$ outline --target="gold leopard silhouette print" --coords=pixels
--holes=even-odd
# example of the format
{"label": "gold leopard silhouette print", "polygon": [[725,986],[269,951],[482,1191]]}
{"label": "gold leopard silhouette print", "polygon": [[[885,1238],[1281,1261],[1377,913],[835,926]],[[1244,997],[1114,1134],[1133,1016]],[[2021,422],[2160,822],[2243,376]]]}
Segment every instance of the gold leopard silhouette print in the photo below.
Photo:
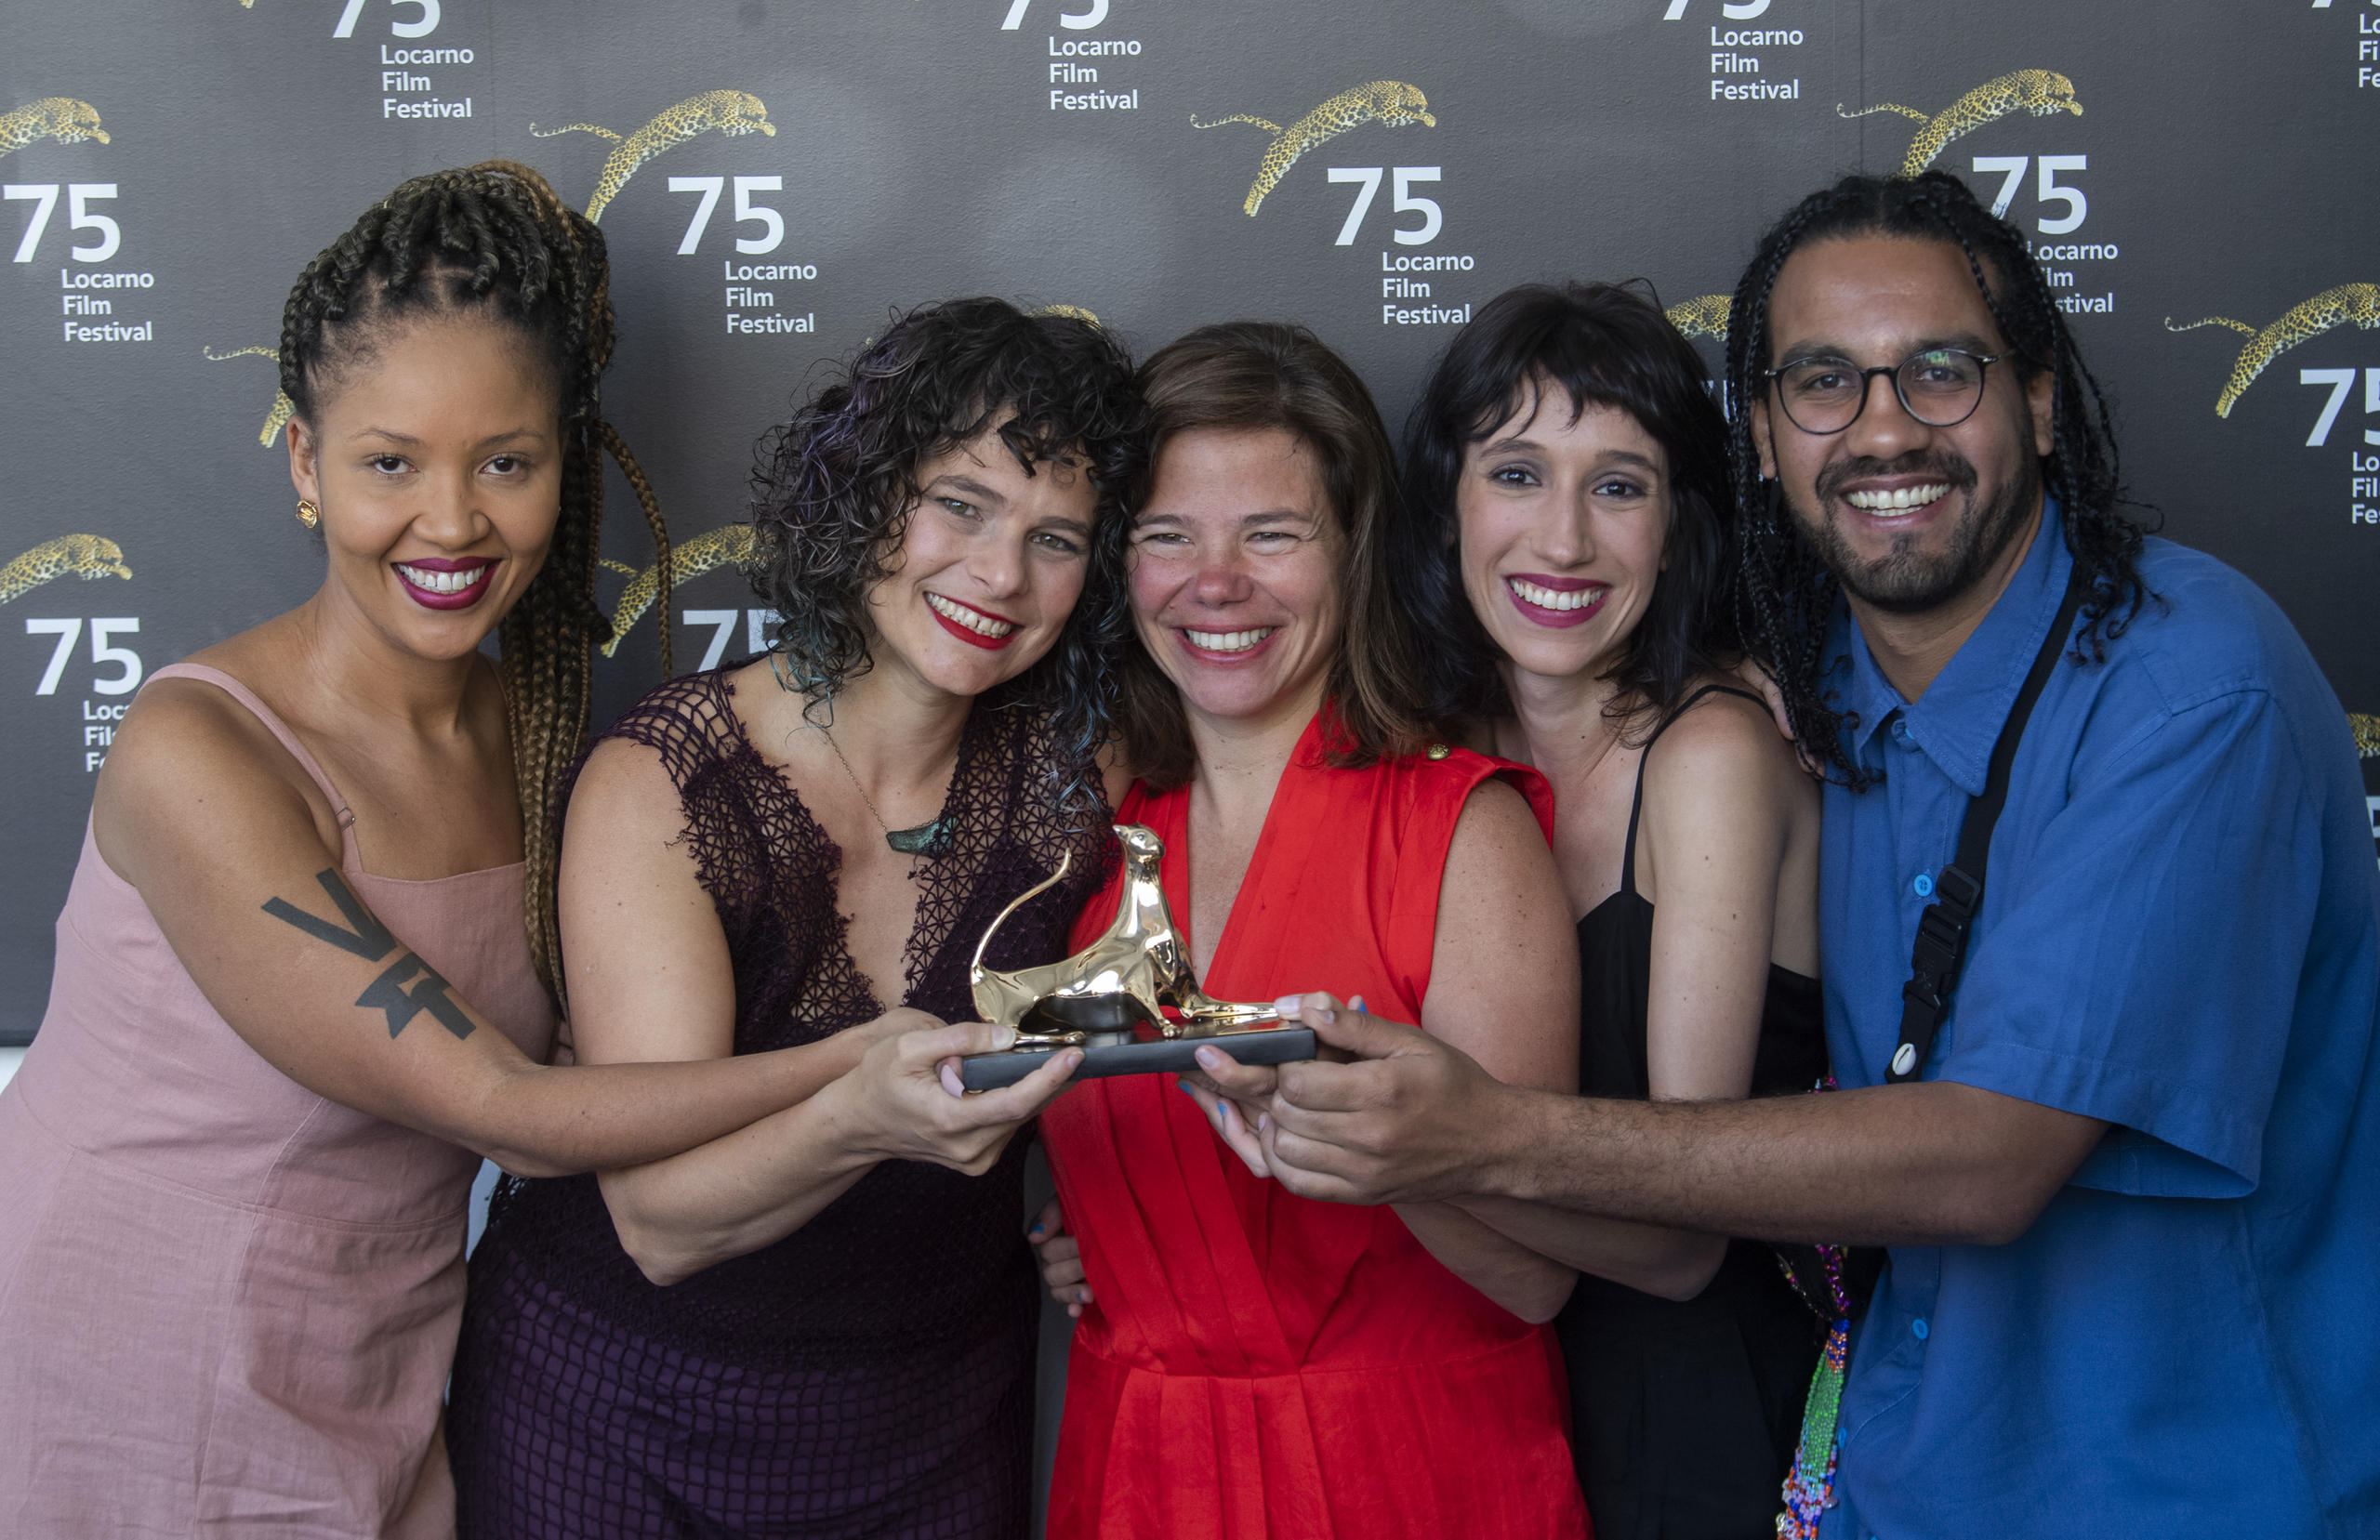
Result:
{"label": "gold leopard silhouette print", "polygon": [[593,124],[574,124],[543,132],[531,124],[531,135],[543,138],[574,132],[589,132],[615,141],[615,147],[604,164],[585,213],[590,222],[600,222],[601,214],[638,169],[666,151],[712,130],[727,137],[740,137],[758,132],[774,138],[776,126],[767,121],[765,105],[756,97],[741,90],[721,89],[702,93],[670,107],[628,137]]}
{"label": "gold leopard silhouette print", "polygon": [[1912,178],[1929,168],[1952,140],[2017,111],[2046,117],[2063,111],[2080,116],[2084,110],[2075,98],[2072,83],[2064,74],[2043,70],[2021,70],[1994,79],[1967,92],[1938,115],[1897,104],[1883,103],[1854,112],[1838,104],[1839,116],[1854,119],[1886,111],[1909,117],[1924,125],[1911,143],[1898,176]]}
{"label": "gold leopard silhouette print", "polygon": [[2179,333],[2215,324],[2238,332],[2251,339],[2240,353],[2215,408],[2218,416],[2226,417],[2238,399],[2281,352],[2343,324],[2351,323],[2365,330],[2380,326],[2380,284],[2350,283],[2327,290],[2294,307],[2262,330],[2228,317],[2211,317],[2178,326],[2166,317],[2167,330]]}
{"label": "gold leopard silhouette print", "polygon": [[[262,446],[271,447],[294,413],[294,402],[276,386],[274,397],[258,438]],[[246,347],[231,349],[218,354],[211,347],[202,349],[209,362],[222,362],[244,356],[260,356],[278,362],[278,349],[258,347]]]}
{"label": "gold leopard silhouette print", "polygon": [[1704,337],[1723,341],[1726,339],[1731,309],[1731,295],[1713,294],[1697,297],[1668,308],[1664,315],[1675,330],[1687,338]]}
{"label": "gold leopard silhouette print", "polygon": [[109,575],[129,580],[134,574],[124,562],[121,547],[109,538],[75,533],[39,544],[0,568],[0,603],[6,603],[36,587],[69,574],[90,580]]}
{"label": "gold leopard silhouette print", "polygon": [[1233,123],[1251,124],[1275,136],[1265,152],[1243,206],[1246,215],[1256,216],[1263,201],[1303,153],[1352,129],[1374,122],[1395,128],[1417,123],[1435,127],[1436,121],[1421,88],[1399,81],[1375,81],[1335,95],[1285,129],[1267,120],[1249,114],[1236,114],[1201,123],[1192,114],[1193,128],[1209,128]]}
{"label": "gold leopard silhouette print", "polygon": [[2348,713],[2347,719],[2360,757],[2368,758],[2380,757],[2380,716]]}
{"label": "gold leopard silhouette print", "polygon": [[[755,544],[750,525],[728,525],[673,546],[668,561],[672,588],[724,565],[743,565],[751,559]],[[659,586],[659,565],[639,571],[605,558],[601,564],[631,578],[614,609],[612,638],[601,647],[604,657],[614,656],[621,641],[654,603]]]}
{"label": "gold leopard silhouette print", "polygon": [[111,142],[109,134],[100,126],[100,114],[89,104],[74,99],[60,97],[40,99],[0,116],[0,157],[42,139],[54,139],[63,144],[95,140],[104,145]]}

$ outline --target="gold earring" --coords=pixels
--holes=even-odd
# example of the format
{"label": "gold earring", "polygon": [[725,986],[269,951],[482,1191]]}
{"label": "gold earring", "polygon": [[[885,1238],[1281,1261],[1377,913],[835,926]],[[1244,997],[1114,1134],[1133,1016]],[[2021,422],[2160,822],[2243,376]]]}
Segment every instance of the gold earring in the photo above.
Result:
{"label": "gold earring", "polygon": [[297,505],[296,515],[298,520],[310,531],[319,528],[320,509],[311,499],[300,499]]}

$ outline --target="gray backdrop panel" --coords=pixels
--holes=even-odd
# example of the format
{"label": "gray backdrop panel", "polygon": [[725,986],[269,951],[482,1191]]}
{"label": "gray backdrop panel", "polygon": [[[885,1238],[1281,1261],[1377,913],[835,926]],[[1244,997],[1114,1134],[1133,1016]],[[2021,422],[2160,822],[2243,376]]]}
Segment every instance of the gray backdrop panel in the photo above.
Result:
{"label": "gray backdrop panel", "polygon": [[[716,112],[627,178],[603,209],[622,331],[608,413],[643,458],[682,543],[740,518],[753,444],[821,360],[849,352],[895,307],[972,291],[1088,308],[1142,351],[1198,322],[1239,314],[1300,318],[1347,353],[1397,422],[1456,315],[1520,280],[1647,276],[1673,304],[1729,289],[1757,231],[1796,197],[1844,168],[1895,169],[1918,143],[2036,231],[2091,361],[2117,398],[2130,481],[2176,536],[2242,568],[2290,612],[2351,711],[2380,712],[2380,661],[2370,622],[2380,554],[2380,222],[2361,164],[2380,104],[2380,0],[2109,7],[1864,0],[1508,0],[1497,4],[1105,0],[872,0],[829,7],[761,0],[695,7],[530,0],[19,0],[0,22],[0,689],[12,702],[0,744],[11,880],[0,900],[0,1042],[26,1040],[46,1000],[54,918],[74,864],[94,774],[130,678],[296,603],[320,581],[320,555],[293,521],[283,441],[258,442],[275,390],[266,358],[216,353],[276,345],[280,305],[299,267],[403,176],[500,153],[535,163],[573,200],[594,192],[614,142],[530,131],[588,122],[625,136],[706,92],[748,92],[774,132],[729,135]],[[1435,124],[1333,118],[1248,216],[1242,210],[1273,133],[1210,119],[1245,113],[1284,126],[1374,80],[1418,87]],[[680,666],[746,649],[752,599],[725,566],[686,582],[674,603]],[[656,678],[655,620],[645,617],[600,675],[598,717],[609,717]],[[641,569],[650,551],[615,476],[607,554]],[[718,205],[693,230],[703,193],[672,178],[720,178]],[[2242,354],[2268,366],[2227,401]]]}

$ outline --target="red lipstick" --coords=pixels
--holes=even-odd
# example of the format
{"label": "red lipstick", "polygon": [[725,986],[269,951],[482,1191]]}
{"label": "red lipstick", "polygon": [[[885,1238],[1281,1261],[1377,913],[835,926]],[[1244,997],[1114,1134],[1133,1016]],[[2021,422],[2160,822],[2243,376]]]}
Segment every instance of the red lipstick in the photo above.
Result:
{"label": "red lipstick", "polygon": [[927,607],[933,617],[947,632],[969,644],[989,651],[1001,650],[1011,644],[1021,632],[1021,625],[1006,617],[945,598],[944,602],[967,610],[989,621],[1012,627],[998,637],[987,636],[974,630],[945,614],[930,602]]}

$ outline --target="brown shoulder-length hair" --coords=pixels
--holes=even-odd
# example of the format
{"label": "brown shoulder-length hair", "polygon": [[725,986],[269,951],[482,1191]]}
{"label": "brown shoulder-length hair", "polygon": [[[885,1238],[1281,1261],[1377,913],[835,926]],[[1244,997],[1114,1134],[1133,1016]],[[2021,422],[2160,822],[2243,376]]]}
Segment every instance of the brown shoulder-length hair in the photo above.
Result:
{"label": "brown shoulder-length hair", "polygon": [[[1142,366],[1139,381],[1149,410],[1149,449],[1130,504],[1136,518],[1154,488],[1157,459],[1172,436],[1197,429],[1284,429],[1299,437],[1319,462],[1323,487],[1345,543],[1341,581],[1345,631],[1327,678],[1327,699],[1339,731],[1330,750],[1330,763],[1355,767],[1419,749],[1434,733],[1421,709],[1411,634],[1386,573],[1391,507],[1397,494],[1393,447],[1369,391],[1348,365],[1302,325],[1237,321],[1200,327],[1156,352]],[[1144,650],[1135,631],[1119,666],[1117,725],[1130,770],[1157,790],[1186,784],[1196,776],[1197,757],[1178,691]]]}

